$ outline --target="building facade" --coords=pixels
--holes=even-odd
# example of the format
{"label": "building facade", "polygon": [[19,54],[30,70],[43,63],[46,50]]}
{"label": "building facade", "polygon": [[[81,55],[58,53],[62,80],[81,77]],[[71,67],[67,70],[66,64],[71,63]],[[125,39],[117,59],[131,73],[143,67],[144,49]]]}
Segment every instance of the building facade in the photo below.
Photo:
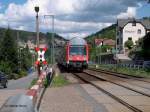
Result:
{"label": "building facade", "polygon": [[125,42],[129,40],[132,40],[134,44],[135,45],[136,45],[136,41],[137,41],[141,38],[145,36],[150,30],[150,19],[141,19],[137,20],[133,19],[119,19],[117,22],[117,29],[116,27],[117,33],[116,39],[117,41],[117,46],[116,46],[119,52],[119,53],[123,54],[121,53],[125,53]]}

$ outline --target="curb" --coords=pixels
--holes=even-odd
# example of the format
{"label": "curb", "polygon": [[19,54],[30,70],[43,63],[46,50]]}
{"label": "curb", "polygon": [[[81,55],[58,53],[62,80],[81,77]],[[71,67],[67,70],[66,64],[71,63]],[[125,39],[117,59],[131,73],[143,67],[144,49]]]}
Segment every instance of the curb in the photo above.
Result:
{"label": "curb", "polygon": [[44,85],[43,84],[45,76],[43,75],[46,73],[42,72],[40,76],[35,85],[32,86],[26,93],[26,95],[30,97],[30,98],[33,102],[34,106],[35,106],[37,101],[40,94],[43,90]]}
{"label": "curb", "polygon": [[35,105],[35,112],[39,112],[39,108],[40,108],[41,101],[46,90],[45,86],[44,88],[42,88],[38,98],[37,97],[37,101]]}
{"label": "curb", "polygon": [[[32,101],[33,101],[34,107],[35,112],[39,112],[39,108],[40,108],[41,101],[46,90],[47,89],[44,85],[44,80],[46,75],[47,75],[45,71],[43,72],[42,72],[40,76],[35,85],[34,85],[27,91],[26,95],[29,96]],[[52,80],[55,73],[54,71],[51,76],[50,86],[51,86]]]}

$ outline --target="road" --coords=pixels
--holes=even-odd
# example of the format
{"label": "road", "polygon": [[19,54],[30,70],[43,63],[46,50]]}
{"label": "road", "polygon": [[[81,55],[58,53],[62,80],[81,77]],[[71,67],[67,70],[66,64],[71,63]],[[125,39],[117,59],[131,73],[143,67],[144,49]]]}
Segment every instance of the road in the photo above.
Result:
{"label": "road", "polygon": [[7,90],[10,89],[28,89],[29,86],[33,79],[37,77],[36,72],[35,72],[31,74],[26,77],[21,78],[17,80],[11,80],[8,82],[8,86]]}
{"label": "road", "polygon": [[10,80],[8,83],[8,88],[4,89],[1,89],[0,87],[0,108],[4,102],[8,99],[8,97],[17,95],[18,94],[25,94],[26,93],[29,86],[32,80],[37,77],[36,72],[35,72],[31,74],[26,77],[20,78],[22,79],[14,80]]}

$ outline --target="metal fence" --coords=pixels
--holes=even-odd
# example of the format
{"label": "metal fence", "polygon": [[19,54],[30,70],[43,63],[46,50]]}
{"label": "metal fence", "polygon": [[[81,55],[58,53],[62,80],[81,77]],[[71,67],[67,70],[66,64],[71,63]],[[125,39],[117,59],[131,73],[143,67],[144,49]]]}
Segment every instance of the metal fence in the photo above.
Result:
{"label": "metal fence", "polygon": [[141,64],[141,60],[139,63],[138,61],[134,62],[119,62],[117,63],[116,61],[112,60],[108,61],[104,61],[101,63],[94,63],[97,64],[102,64],[107,65],[114,66],[118,65],[116,66],[125,68],[136,69],[148,69],[146,68],[150,69],[150,61],[143,61]]}

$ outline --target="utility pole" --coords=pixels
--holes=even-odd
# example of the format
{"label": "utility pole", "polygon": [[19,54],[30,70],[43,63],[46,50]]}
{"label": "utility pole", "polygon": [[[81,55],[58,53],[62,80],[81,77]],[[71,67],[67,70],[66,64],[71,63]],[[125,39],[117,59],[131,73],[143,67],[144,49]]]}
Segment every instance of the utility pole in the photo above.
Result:
{"label": "utility pole", "polygon": [[101,63],[101,59],[102,49],[101,51],[102,42],[100,45],[100,65]]}
{"label": "utility pole", "polygon": [[[114,56],[116,59],[116,73],[117,71],[118,62],[117,55],[118,48],[117,44],[119,44],[118,41],[119,43],[118,39],[119,41],[118,34],[118,29],[119,31],[118,24],[118,20],[117,18],[116,27],[116,43],[115,56]],[[119,47],[121,47],[120,44]],[[118,49],[120,50],[120,48]],[[119,52],[120,52],[121,51],[119,51]]]}
{"label": "utility pole", "polygon": [[18,69],[21,67],[19,66],[21,62],[20,57],[20,50],[18,42],[19,44],[19,31],[17,31],[17,43],[16,41],[17,46],[18,56]]}
{"label": "utility pole", "polygon": [[23,48],[19,48],[19,52],[20,56],[19,54],[20,59],[20,63],[19,67],[20,65],[20,71],[22,67],[22,61],[21,63],[22,59],[22,52]]}
{"label": "utility pole", "polygon": [[38,17],[39,7],[37,6],[35,7],[36,15],[36,32],[37,42],[36,43],[38,48],[39,46],[39,15]]}
{"label": "utility pole", "polygon": [[54,44],[54,34],[55,36],[54,29],[54,15],[44,15],[44,18],[48,17],[52,17],[52,41],[51,39],[52,43],[51,58],[51,63],[54,64],[55,56],[54,57],[55,53],[54,47],[55,49]]}
{"label": "utility pole", "polygon": [[[39,7],[38,6],[34,6],[36,7],[34,8],[36,13],[36,32],[37,42],[36,42],[38,49],[39,47],[39,15],[38,17]],[[40,64],[38,64],[37,66],[38,72],[39,77],[40,75]]]}

